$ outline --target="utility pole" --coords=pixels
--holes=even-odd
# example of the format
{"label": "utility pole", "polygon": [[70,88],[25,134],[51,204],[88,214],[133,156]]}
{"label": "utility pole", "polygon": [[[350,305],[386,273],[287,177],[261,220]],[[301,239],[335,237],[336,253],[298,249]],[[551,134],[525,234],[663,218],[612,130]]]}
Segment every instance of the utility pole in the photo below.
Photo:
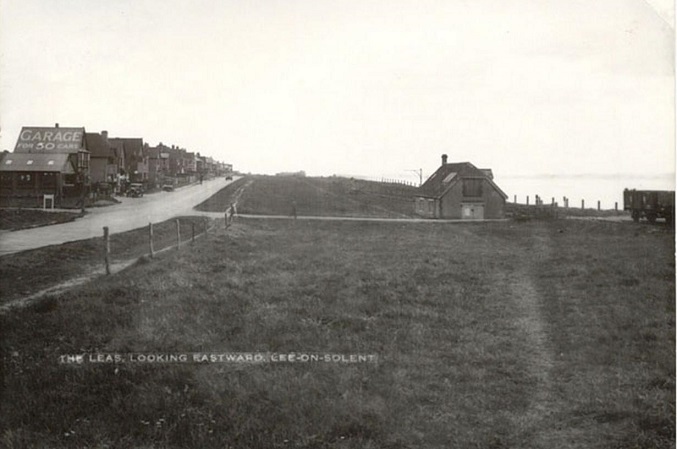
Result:
{"label": "utility pole", "polygon": [[422,172],[422,168],[418,169],[409,169],[408,171],[414,172],[414,173],[418,174],[419,178],[419,188],[422,184],[422,177],[423,179]]}

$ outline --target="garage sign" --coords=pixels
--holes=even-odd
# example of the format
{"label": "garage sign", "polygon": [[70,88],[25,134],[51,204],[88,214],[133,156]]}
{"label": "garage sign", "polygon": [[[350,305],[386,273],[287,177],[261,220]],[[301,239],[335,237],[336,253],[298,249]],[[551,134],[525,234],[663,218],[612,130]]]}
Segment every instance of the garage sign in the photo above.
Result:
{"label": "garage sign", "polygon": [[20,134],[15,148],[15,152],[52,152],[56,153],[73,152],[77,151],[83,148],[84,128],[56,128],[34,127],[24,127]]}

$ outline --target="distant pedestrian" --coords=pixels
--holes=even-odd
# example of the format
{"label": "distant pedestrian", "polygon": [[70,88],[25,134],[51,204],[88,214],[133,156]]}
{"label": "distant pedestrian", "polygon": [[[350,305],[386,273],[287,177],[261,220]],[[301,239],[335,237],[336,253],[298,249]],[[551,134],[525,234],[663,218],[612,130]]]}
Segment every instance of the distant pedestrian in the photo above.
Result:
{"label": "distant pedestrian", "polygon": [[228,210],[228,225],[229,225],[233,223],[236,211],[234,203],[231,203]]}
{"label": "distant pedestrian", "polygon": [[293,219],[297,219],[297,215],[296,202],[294,201],[292,201],[291,208],[291,217],[293,217]]}

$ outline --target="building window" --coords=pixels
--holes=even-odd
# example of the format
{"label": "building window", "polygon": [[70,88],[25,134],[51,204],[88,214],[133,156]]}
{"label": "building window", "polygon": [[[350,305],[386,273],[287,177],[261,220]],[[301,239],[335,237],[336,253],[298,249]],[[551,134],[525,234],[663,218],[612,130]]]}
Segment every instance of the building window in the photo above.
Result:
{"label": "building window", "polygon": [[90,163],[89,153],[88,153],[81,151],[77,153],[77,167],[79,172],[87,171],[89,168],[89,161]]}
{"label": "building window", "polygon": [[423,212],[423,204],[424,200],[422,198],[418,198],[416,201],[416,208],[419,213]]}
{"label": "building window", "polygon": [[453,180],[457,174],[458,173],[453,172],[451,173],[450,173],[444,178],[443,183],[446,184],[447,184]]}
{"label": "building window", "polygon": [[12,184],[13,174],[11,173],[1,173],[0,176],[0,189],[3,190],[11,190],[12,188]]}
{"label": "building window", "polygon": [[32,174],[28,173],[26,174],[20,174],[18,177],[17,187],[20,188],[24,188],[24,189],[33,187],[33,178]]}
{"label": "building window", "polygon": [[482,191],[483,179],[468,178],[470,179],[463,179],[463,197],[482,197],[483,192]]}

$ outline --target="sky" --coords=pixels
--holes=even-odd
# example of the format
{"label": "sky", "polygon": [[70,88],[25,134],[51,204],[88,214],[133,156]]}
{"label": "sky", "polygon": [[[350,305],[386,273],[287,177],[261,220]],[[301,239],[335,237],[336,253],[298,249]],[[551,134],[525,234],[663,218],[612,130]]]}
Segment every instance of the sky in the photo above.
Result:
{"label": "sky", "polygon": [[143,137],[150,145],[173,144],[230,163],[243,172],[262,173],[303,170],[312,175],[346,174],[369,177],[391,177],[418,181],[417,169],[429,176],[440,164],[440,154],[448,154],[450,162],[468,161],[481,168],[491,167],[498,181],[553,175],[623,176],[629,174],[661,178],[674,185],[675,149],[675,46],[673,0],[361,0],[193,0],[0,0],[0,148],[12,151],[22,126],[84,126],[88,132],[108,131],[114,137]]}

